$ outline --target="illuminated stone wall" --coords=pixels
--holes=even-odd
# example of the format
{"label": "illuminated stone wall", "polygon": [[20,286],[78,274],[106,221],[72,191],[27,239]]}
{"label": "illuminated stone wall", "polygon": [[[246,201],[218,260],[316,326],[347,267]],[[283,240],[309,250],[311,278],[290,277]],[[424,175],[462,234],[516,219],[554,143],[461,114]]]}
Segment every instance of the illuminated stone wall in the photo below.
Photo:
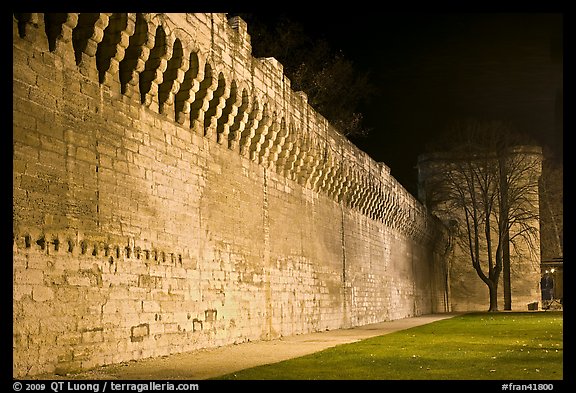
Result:
{"label": "illuminated stone wall", "polygon": [[18,377],[54,372],[67,372],[125,361],[235,343],[366,324],[446,310],[442,231],[421,205],[390,174],[388,166],[375,162],[334,130],[330,124],[307,104],[305,94],[292,91],[281,65],[274,58],[253,59],[245,21],[222,14],[15,14],[13,20],[13,375]]}

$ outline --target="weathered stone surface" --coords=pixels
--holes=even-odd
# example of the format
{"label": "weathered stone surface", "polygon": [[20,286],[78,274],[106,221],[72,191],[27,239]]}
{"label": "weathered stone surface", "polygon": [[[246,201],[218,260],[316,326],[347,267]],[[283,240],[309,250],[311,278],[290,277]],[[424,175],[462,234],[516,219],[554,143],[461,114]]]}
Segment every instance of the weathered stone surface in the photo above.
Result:
{"label": "weathered stone surface", "polygon": [[[384,164],[376,163],[342,136],[307,104],[305,94],[293,92],[276,59],[253,59],[245,22],[237,18],[227,21],[225,14],[15,14],[13,19],[14,121],[13,125],[14,347],[13,376],[18,377],[45,372],[68,372],[110,363],[233,343],[351,326],[447,310],[440,227],[416,199],[401,187]],[[38,321],[45,320],[50,322],[43,329]]]}

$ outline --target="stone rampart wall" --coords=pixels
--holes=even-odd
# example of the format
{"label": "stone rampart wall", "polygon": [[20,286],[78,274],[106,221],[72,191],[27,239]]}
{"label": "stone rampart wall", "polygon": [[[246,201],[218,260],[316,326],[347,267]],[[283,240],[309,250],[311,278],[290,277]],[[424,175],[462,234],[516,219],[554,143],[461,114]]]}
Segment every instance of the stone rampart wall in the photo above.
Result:
{"label": "stone rampart wall", "polygon": [[445,310],[446,299],[439,227],[420,203],[393,178],[385,165],[377,163],[336,132],[329,123],[307,104],[305,93],[293,92],[280,64],[273,58],[253,59],[245,21],[222,14],[15,14],[13,21],[13,319],[14,377],[86,369],[101,365],[221,345],[359,325]]}

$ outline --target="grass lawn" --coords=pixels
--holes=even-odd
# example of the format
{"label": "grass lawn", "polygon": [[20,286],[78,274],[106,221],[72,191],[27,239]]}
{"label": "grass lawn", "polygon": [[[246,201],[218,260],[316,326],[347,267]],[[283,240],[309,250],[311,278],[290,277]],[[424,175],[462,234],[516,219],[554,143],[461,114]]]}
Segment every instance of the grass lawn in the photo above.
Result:
{"label": "grass lawn", "polygon": [[217,379],[297,380],[481,380],[563,380],[563,312],[542,312],[472,313],[349,344],[340,345],[317,353],[269,365],[255,367],[224,376]]}

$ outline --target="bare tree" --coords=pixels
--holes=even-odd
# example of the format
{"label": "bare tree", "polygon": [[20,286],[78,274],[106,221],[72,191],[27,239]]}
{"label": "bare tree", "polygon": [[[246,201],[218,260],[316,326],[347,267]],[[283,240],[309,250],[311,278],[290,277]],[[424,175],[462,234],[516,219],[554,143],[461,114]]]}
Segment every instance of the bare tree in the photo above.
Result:
{"label": "bare tree", "polygon": [[540,173],[541,153],[540,148],[522,146],[517,143],[520,138],[509,125],[501,122],[477,122],[469,121],[454,126],[448,133],[450,142],[444,145],[445,151],[440,154],[443,164],[426,181],[426,204],[442,218],[450,218],[455,225],[450,226],[455,239],[469,255],[471,263],[477,274],[489,289],[489,311],[498,311],[498,289],[500,276],[503,271],[505,309],[511,309],[510,264],[511,247],[515,254],[538,251],[538,178]]}
{"label": "bare tree", "polygon": [[504,233],[503,253],[504,310],[511,310],[511,284],[510,273],[511,267],[510,246],[516,255],[532,259],[539,260],[540,255],[539,238],[540,223],[539,202],[539,189],[538,184],[541,171],[541,149],[532,147],[521,146],[512,146],[499,153],[501,177],[500,190],[500,219],[502,220]]}
{"label": "bare tree", "polygon": [[541,253],[543,259],[549,259],[563,257],[563,163],[547,158],[550,155],[545,152],[545,159],[543,165],[540,187],[541,229]]}

